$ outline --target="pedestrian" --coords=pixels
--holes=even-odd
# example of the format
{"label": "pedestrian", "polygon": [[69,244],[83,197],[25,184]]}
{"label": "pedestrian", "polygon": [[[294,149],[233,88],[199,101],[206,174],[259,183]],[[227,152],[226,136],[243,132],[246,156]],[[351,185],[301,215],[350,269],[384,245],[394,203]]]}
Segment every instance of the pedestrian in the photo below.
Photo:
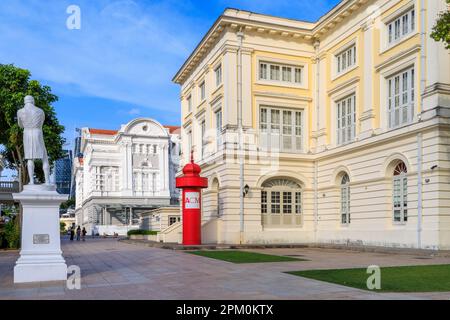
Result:
{"label": "pedestrian", "polygon": [[74,239],[74,235],[75,233],[73,225],[70,229],[70,240],[73,241]]}
{"label": "pedestrian", "polygon": [[82,232],[82,241],[85,241],[85,239],[87,232],[85,228],[86,227],[83,227]]}
{"label": "pedestrian", "polygon": [[77,239],[75,240],[80,241],[81,230],[80,226],[78,226],[76,231]]}

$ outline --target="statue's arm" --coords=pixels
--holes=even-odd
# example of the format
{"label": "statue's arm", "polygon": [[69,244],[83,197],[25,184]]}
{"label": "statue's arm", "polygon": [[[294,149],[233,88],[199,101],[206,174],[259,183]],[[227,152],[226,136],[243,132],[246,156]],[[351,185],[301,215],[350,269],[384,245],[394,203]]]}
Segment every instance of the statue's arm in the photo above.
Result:
{"label": "statue's arm", "polygon": [[18,120],[18,124],[20,128],[23,128],[24,127],[20,116],[18,112],[17,116]]}

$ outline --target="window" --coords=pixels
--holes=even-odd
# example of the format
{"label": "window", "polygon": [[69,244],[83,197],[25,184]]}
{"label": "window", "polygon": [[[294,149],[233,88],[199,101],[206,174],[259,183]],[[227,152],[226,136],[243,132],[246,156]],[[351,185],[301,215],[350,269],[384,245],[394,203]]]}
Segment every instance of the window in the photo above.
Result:
{"label": "window", "polygon": [[181,221],[181,217],[179,216],[171,216],[167,217],[169,218],[169,226],[170,226],[176,223]]}
{"label": "window", "polygon": [[265,214],[268,213],[267,206],[267,191],[261,191],[261,213]]}
{"label": "window", "polygon": [[413,9],[397,18],[388,24],[387,23],[388,40],[388,44],[392,44],[400,40],[415,30],[415,10]]}
{"label": "window", "polygon": [[355,134],[356,113],[355,110],[355,95],[352,95],[337,102],[337,140],[338,144],[344,144],[353,141]]}
{"label": "window", "polygon": [[193,111],[192,110],[192,97],[190,94],[187,99],[188,111],[189,112]]}
{"label": "window", "polygon": [[348,174],[345,173],[342,178],[341,181],[341,223],[344,224],[349,224],[350,222],[350,185],[349,187],[350,180]]}
{"label": "window", "polygon": [[260,110],[260,143],[261,147],[267,150],[290,152],[302,151],[302,112],[282,109],[280,108],[264,106]]}
{"label": "window", "polygon": [[337,55],[336,54],[337,73],[339,74],[343,72],[351,67],[356,64],[356,45],[352,45],[352,46],[347,49],[346,49]]}
{"label": "window", "polygon": [[412,68],[399,73],[387,79],[388,87],[388,124],[389,128],[395,128],[412,122],[414,114],[415,88],[414,89],[415,76],[415,72],[414,68]]}
{"label": "window", "polygon": [[205,138],[206,128],[205,120],[202,120],[201,125],[201,144],[202,148],[201,149],[201,154],[202,160],[205,154],[205,150],[206,142]]}
{"label": "window", "polygon": [[219,110],[215,112],[216,124],[216,136],[217,150],[219,150],[222,144],[222,111],[220,108]]}
{"label": "window", "polygon": [[274,64],[276,63],[261,62],[259,65],[259,80],[265,80],[276,81],[290,83],[294,83],[298,84],[302,83],[302,73],[303,67],[299,67],[288,65]]}
{"label": "window", "polygon": [[219,86],[222,82],[222,68],[220,64],[215,70],[216,86]]}
{"label": "window", "polygon": [[157,152],[157,145],[153,145],[153,153],[156,154]]}
{"label": "window", "polygon": [[407,222],[407,197],[408,193],[407,186],[407,169],[405,164],[401,160],[396,166],[394,170],[393,177],[393,218],[395,222]]}
{"label": "window", "polygon": [[260,63],[259,75],[259,79],[267,79],[267,64],[265,63]]}
{"label": "window", "polygon": [[205,87],[205,81],[204,81],[200,84],[199,88],[200,92],[200,99],[201,101],[205,100],[206,96]]}
{"label": "window", "polygon": [[291,180],[282,178],[275,178],[263,183],[261,194],[261,212],[263,216],[263,224],[270,225],[297,225],[301,222],[300,217],[302,210],[302,195],[301,186],[297,183]]}

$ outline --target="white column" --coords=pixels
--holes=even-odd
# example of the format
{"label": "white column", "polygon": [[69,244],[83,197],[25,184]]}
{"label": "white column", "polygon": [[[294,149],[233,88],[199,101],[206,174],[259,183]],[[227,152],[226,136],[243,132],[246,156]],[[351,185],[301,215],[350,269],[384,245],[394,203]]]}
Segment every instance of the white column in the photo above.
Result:
{"label": "white column", "polygon": [[237,126],[237,88],[236,84],[237,78],[237,47],[229,46],[224,49],[222,64],[222,72],[224,96],[223,100],[222,111],[222,118],[223,126]]}
{"label": "white column", "polygon": [[319,152],[325,149],[327,142],[327,127],[326,96],[327,98],[325,78],[326,72],[326,63],[325,58],[327,57],[323,54],[319,54],[316,67],[318,70],[317,80],[318,86],[318,96],[316,99],[318,104],[316,107],[317,112],[318,128],[316,133],[317,141],[316,151]]}
{"label": "white column", "polygon": [[251,90],[252,76],[252,55],[253,49],[242,48],[242,119],[244,128],[251,128],[253,124],[252,121],[252,94]]}
{"label": "white column", "polygon": [[[421,86],[417,86],[416,91],[418,96],[422,88],[424,90],[423,99],[423,110],[422,119],[424,120],[434,116],[438,113],[442,116],[446,117],[450,117],[450,109],[449,105],[450,95],[450,71],[450,67],[449,50],[445,46],[443,42],[437,42],[430,37],[432,29],[436,22],[439,13],[446,11],[448,6],[445,0],[436,0],[432,1],[423,1],[427,9],[422,13],[425,15],[424,20],[426,20],[426,26],[422,29],[424,41],[421,51],[421,55],[425,55],[420,60],[426,61],[426,66],[418,63],[420,69],[416,70],[416,83],[421,83]],[[421,23],[421,19],[422,11],[419,16],[417,10],[418,22],[416,29]],[[425,68],[422,76],[422,68]]]}
{"label": "white column", "polygon": [[359,97],[360,104],[362,104],[361,112],[359,116],[359,121],[360,127],[359,138],[363,139],[371,136],[373,132],[373,120],[375,116],[373,105],[373,73],[374,67],[373,54],[373,29],[374,23],[373,18],[369,20],[361,26],[364,33],[364,41],[363,45],[364,47],[363,56],[357,57],[358,62],[364,60],[363,71],[364,78],[363,81],[364,85],[363,90],[363,98]]}
{"label": "white column", "polygon": [[158,191],[160,195],[163,188],[164,190],[164,186],[162,185],[163,181],[164,169],[165,168],[164,163],[164,152],[165,152],[164,148],[160,143],[158,146],[158,157],[159,163],[158,167],[159,171],[159,183],[160,187]]}
{"label": "white column", "polygon": [[129,223],[130,227],[132,224],[132,217],[133,219],[132,212],[133,214],[132,210],[132,209],[133,208],[129,207]]}
{"label": "white column", "polygon": [[[170,188],[169,187],[169,150],[168,145],[165,145],[164,156],[164,191],[168,192]],[[201,149],[201,146],[200,147]]]}

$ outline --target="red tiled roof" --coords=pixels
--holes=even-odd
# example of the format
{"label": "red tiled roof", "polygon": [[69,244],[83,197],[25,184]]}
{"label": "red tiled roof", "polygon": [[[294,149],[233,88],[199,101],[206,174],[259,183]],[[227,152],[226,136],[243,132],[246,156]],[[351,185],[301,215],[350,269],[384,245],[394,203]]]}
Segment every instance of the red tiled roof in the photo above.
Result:
{"label": "red tiled roof", "polygon": [[180,126],[174,126],[168,125],[164,125],[165,128],[169,129],[169,133],[173,133],[177,130],[180,129]]}
{"label": "red tiled roof", "polygon": [[92,134],[98,134],[109,135],[113,135],[117,134],[118,131],[116,130],[97,129],[93,128],[89,128],[89,132]]}

